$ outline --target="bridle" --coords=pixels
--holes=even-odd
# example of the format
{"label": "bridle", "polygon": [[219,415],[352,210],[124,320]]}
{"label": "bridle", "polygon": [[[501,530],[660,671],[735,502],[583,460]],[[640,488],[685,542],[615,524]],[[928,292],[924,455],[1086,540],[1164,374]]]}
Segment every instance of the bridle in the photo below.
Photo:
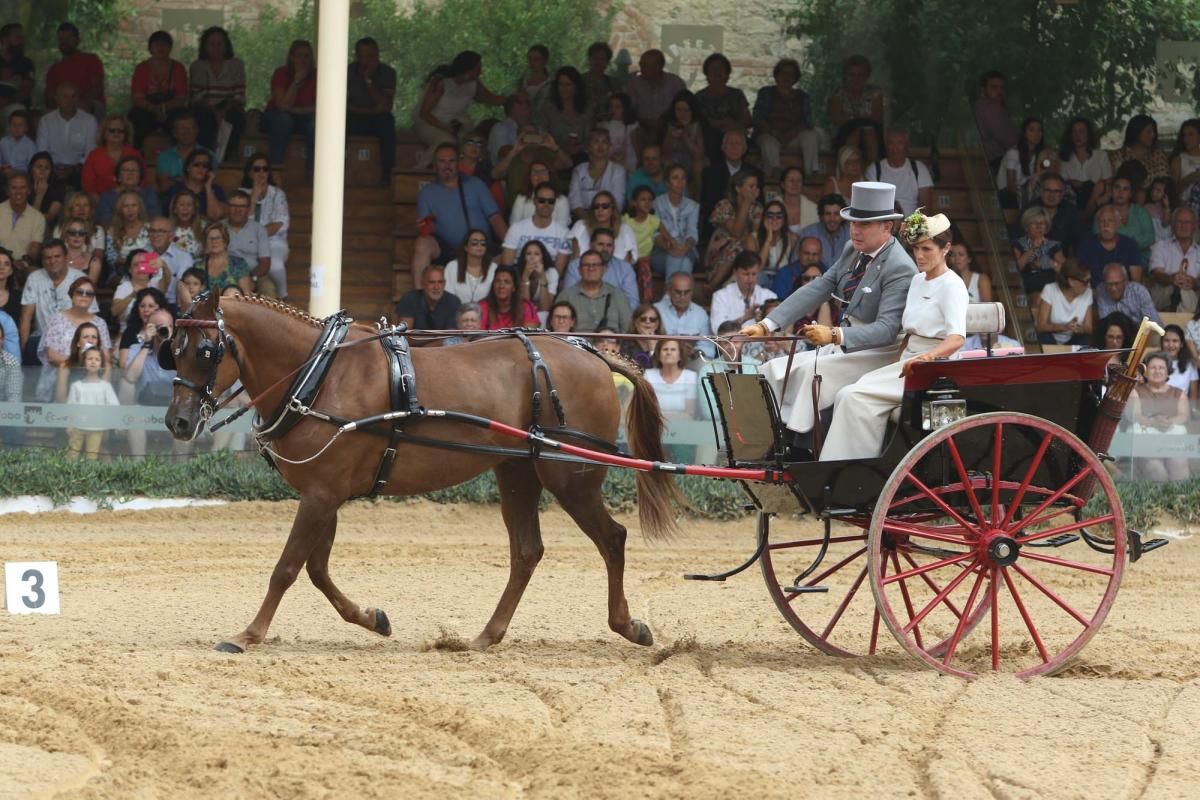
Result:
{"label": "bridle", "polygon": [[[183,387],[199,395],[201,424],[197,426],[194,436],[198,434],[211,417],[240,393],[242,388],[219,403],[214,393],[219,367],[227,352],[231,354],[237,364],[240,376],[243,370],[243,365],[235,342],[226,329],[222,310],[218,305],[213,308],[214,320],[194,319],[191,315],[197,304],[209,299],[209,291],[196,296],[190,308],[176,320],[172,338],[162,346],[171,348],[164,358],[164,350],[160,349],[159,364],[166,369],[176,369],[177,361],[189,344],[188,329],[216,329],[216,336],[211,338],[205,333],[201,333],[201,339],[196,348],[196,357],[207,364],[207,374],[203,385],[177,374],[173,380],[174,385]],[[220,423],[225,424],[232,419]]]}

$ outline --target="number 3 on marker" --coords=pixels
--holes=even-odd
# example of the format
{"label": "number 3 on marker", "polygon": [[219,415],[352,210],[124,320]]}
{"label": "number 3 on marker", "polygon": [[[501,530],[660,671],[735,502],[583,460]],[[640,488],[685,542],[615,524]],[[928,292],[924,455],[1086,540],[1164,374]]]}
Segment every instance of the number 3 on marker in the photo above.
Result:
{"label": "number 3 on marker", "polygon": [[9,562],[4,565],[5,583],[5,599],[9,614],[37,614],[56,615],[60,613],[60,605],[57,562],[51,561],[45,562]]}
{"label": "number 3 on marker", "polygon": [[44,576],[38,569],[29,569],[23,573],[20,580],[30,582],[29,590],[31,594],[27,596],[22,596],[22,601],[27,608],[32,609],[38,609],[45,603],[45,593],[43,589]]}

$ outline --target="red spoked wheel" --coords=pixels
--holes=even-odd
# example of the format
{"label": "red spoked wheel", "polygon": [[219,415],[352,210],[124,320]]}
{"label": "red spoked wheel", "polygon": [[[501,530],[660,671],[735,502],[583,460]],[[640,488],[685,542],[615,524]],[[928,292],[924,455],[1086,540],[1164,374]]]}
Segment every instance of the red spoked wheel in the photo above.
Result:
{"label": "red spoked wheel", "polygon": [[[1062,668],[1098,631],[1115,599],[1125,563],[1125,524],[1116,488],[1100,460],[1076,435],[1053,423],[1030,415],[1000,412],[968,417],[928,435],[901,461],[883,489],[870,524],[867,547],[868,576],[881,619],[904,648],[936,670],[963,677],[1004,669],[1021,677],[1050,674]],[[1106,545],[1107,553],[1086,544],[1084,536]],[[989,622],[970,636],[984,609]]]}
{"label": "red spoked wheel", "polygon": [[[760,559],[760,565],[768,592],[782,616],[807,642],[825,654],[842,657],[872,655],[890,644],[867,581],[869,516],[843,518],[832,532],[821,563],[798,584],[804,588],[826,587],[826,593],[796,591],[796,577],[812,564],[824,543],[823,532],[814,531],[812,519],[769,519],[760,517],[759,525],[768,525],[768,541]],[[886,558],[878,568],[883,576],[900,569]],[[981,605],[967,625],[969,630],[979,623],[987,608]],[[884,549],[896,557],[898,563],[905,564],[907,555]],[[945,644],[944,640],[932,648],[936,651]],[[923,519],[938,515],[924,514],[917,517]]]}

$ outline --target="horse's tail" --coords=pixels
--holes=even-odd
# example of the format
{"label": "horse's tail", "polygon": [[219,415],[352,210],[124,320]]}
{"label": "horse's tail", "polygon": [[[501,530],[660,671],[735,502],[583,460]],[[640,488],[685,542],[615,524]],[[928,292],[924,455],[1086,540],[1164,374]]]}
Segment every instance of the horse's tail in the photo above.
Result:
{"label": "horse's tail", "polygon": [[[645,379],[636,365],[610,358],[604,358],[610,369],[630,381],[634,390],[627,409],[626,434],[633,457],[658,462],[666,461],[662,440],[664,423],[654,389]],[[636,475],[640,524],[644,535],[649,539],[666,538],[678,531],[674,511],[674,505],[687,506],[686,501],[670,473],[659,471],[638,471]]]}

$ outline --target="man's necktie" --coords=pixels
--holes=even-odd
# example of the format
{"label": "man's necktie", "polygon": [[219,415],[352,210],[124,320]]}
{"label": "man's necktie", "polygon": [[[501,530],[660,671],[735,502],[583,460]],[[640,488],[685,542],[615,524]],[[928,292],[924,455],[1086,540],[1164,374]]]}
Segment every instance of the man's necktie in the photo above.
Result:
{"label": "man's necktie", "polygon": [[860,256],[854,269],[850,272],[842,291],[843,300],[848,304],[862,281],[867,267],[872,259],[870,255],[863,253]]}

